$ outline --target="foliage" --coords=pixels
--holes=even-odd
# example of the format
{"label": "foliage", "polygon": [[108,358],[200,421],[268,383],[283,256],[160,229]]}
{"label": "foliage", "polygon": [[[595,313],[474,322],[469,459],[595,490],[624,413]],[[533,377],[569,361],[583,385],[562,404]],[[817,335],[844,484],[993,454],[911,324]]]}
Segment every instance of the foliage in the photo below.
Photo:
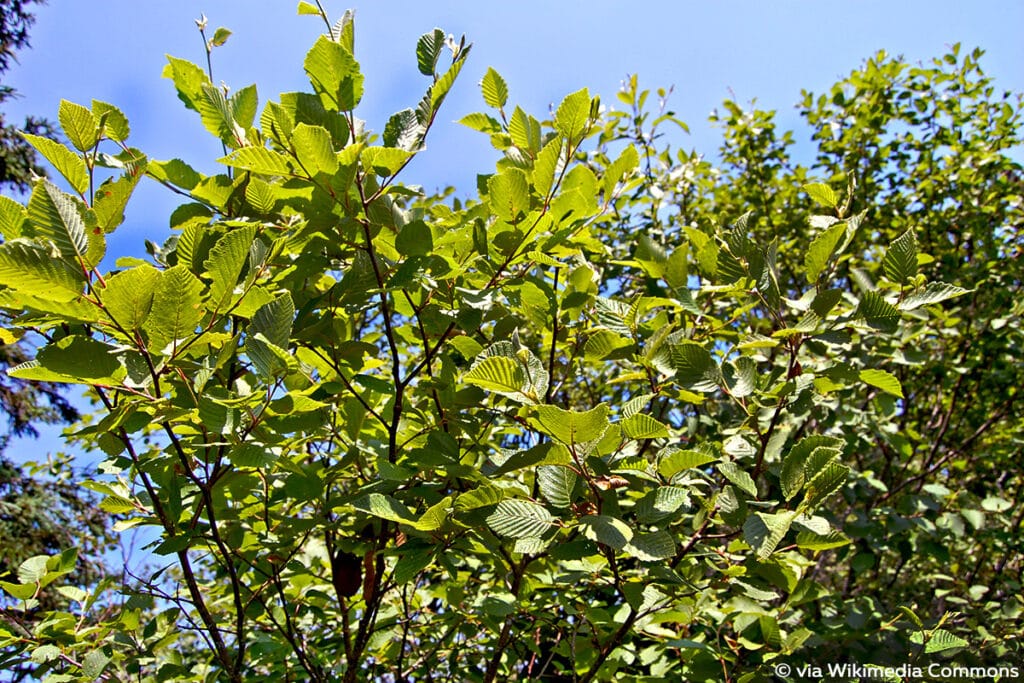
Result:
{"label": "foliage", "polygon": [[[327,28],[303,61],[312,89],[258,105],[255,85],[227,93],[189,61],[171,57],[164,75],[225,149],[223,174],[204,176],[183,160],[154,161],[128,145],[129,122],[114,105],[62,103],[59,115],[69,147],[28,137],[74,191],[39,181],[25,207],[3,201],[0,301],[15,328],[46,338],[35,359],[9,371],[18,379],[86,385],[100,409],[74,436],[82,446],[105,454],[101,477],[88,484],[123,527],[152,527],[163,566],[111,610],[112,599],[79,590],[80,609],[52,612],[35,629],[2,631],[8,658],[57,679],[218,680],[764,680],[778,663],[929,661],[950,654],[987,665],[1019,659],[1021,480],[1016,350],[1020,347],[1020,170],[1006,152],[1019,142],[1020,99],[996,95],[971,53],[915,69],[880,54],[825,97],[806,96],[803,109],[821,154],[809,169],[790,160],[791,134],[776,135],[773,115],[726,103],[720,165],[662,145],[661,127],[681,124],[629,79],[614,111],[584,89],[569,95],[543,120],[509,104],[509,86],[493,68],[481,82],[486,109],[461,121],[488,136],[501,158],[472,201],[428,195],[397,180],[424,142],[471,49],[436,30],[422,36],[414,51],[426,92],[373,133],[353,114],[367,86],[355,55],[351,13],[335,24],[305,1],[298,11],[323,17]],[[188,198],[170,219],[174,232],[149,261],[121,258],[105,273],[105,241],[143,175]],[[5,587],[27,609],[70,569],[66,555],[30,560]]]}

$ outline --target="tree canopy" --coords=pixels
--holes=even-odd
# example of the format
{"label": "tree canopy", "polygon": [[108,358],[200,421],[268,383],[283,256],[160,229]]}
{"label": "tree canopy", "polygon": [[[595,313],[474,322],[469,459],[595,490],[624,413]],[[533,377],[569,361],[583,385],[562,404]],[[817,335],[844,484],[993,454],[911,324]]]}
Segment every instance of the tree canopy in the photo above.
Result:
{"label": "tree canopy", "polygon": [[[472,50],[438,28],[421,36],[413,54],[424,88],[386,122],[363,122],[354,113],[368,87],[355,53],[352,14],[333,24],[317,5],[301,4],[327,27],[303,60],[310,88],[261,103],[255,86],[219,88],[208,69],[172,56],[163,75],[224,149],[221,174],[205,175],[183,159],[158,160],[131,146],[129,121],[114,104],[62,102],[57,116],[68,145],[25,134],[63,181],[37,180],[25,205],[0,197],[0,300],[7,335],[38,338],[37,356],[7,371],[18,380],[83,385],[96,400],[96,412],[73,431],[76,446],[104,455],[91,489],[120,529],[150,528],[159,563],[148,576],[94,585],[68,583],[75,550],[30,559],[0,585],[18,604],[4,610],[0,639],[7,665],[55,680],[705,680],[752,681],[826,662],[918,667],[935,679],[951,664],[987,671],[1021,665],[1021,522],[1021,242],[1020,95],[1000,92],[980,68],[981,51],[953,50],[930,64],[913,66],[880,52],[825,94],[805,93],[800,109],[816,151],[806,164],[795,156],[795,134],[778,131],[774,114],[727,101],[714,116],[724,140],[716,156],[675,148],[666,91],[649,92],[632,76],[609,103],[584,89],[567,95],[548,115],[525,112],[495,68],[480,83],[484,108],[460,122],[488,137],[500,157],[470,200],[426,193],[406,175]],[[167,239],[144,260],[106,253],[137,183],[155,181],[182,196]],[[73,600],[71,608],[40,609],[48,590]],[[231,34],[201,26],[210,52]]]}

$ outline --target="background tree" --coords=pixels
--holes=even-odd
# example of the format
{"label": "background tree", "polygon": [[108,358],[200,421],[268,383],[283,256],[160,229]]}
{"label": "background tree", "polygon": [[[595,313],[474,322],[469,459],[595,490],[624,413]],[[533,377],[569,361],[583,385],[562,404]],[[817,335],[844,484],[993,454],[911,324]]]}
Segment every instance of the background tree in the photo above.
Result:
{"label": "background tree", "polygon": [[[311,90],[283,94],[260,107],[256,87],[217,88],[208,70],[172,56],[165,72],[182,101],[225,148],[223,173],[204,175],[182,160],[158,161],[131,147],[129,122],[113,104],[62,102],[58,113],[68,146],[27,137],[59,170],[70,192],[39,180],[25,206],[3,201],[0,302],[14,328],[43,338],[37,357],[8,371],[16,379],[87,385],[99,407],[74,438],[103,457],[102,476],[88,483],[122,527],[151,527],[165,564],[118,600],[78,586],[61,586],[79,604],[50,612],[34,631],[14,616],[3,640],[11,662],[70,679],[205,680],[764,680],[780,662],[795,667],[849,656],[856,663],[1013,665],[1020,661],[1020,468],[1013,455],[1020,432],[1013,383],[999,374],[1020,345],[1019,265],[1008,261],[1020,240],[1019,169],[1007,153],[1019,140],[1020,99],[992,91],[972,53],[916,68],[878,55],[822,99],[809,95],[803,108],[821,156],[806,167],[790,158],[792,134],[777,134],[772,114],[725,103],[720,163],[667,145],[662,129],[680,123],[631,78],[611,110],[585,89],[570,94],[541,119],[512,104],[505,80],[491,68],[480,83],[486,109],[461,121],[486,135],[501,157],[472,200],[450,200],[401,183],[471,51],[437,29],[420,37],[414,59],[427,87],[374,131],[354,114],[367,86],[356,58],[352,14],[333,24],[318,6],[302,3],[326,28],[303,60]],[[172,235],[145,260],[121,258],[105,273],[106,240],[143,175],[186,198],[171,217]],[[74,566],[67,553],[30,559],[4,587],[30,613]],[[985,411],[959,408],[971,393],[992,401]],[[228,38],[220,28],[208,36],[208,52]],[[991,326],[1006,339],[975,343]]]}
{"label": "background tree", "polygon": [[[71,462],[64,456],[51,457],[48,462],[31,467],[15,463],[4,454],[12,437],[37,437],[39,424],[68,424],[79,418],[79,413],[67,399],[60,385],[25,381],[10,376],[6,370],[29,360],[35,354],[33,349],[8,330],[0,331],[0,405],[6,424],[0,435],[0,578],[11,579],[19,565],[32,556],[58,554],[64,549],[79,548],[82,552],[81,561],[73,574],[73,580],[84,585],[93,584],[106,573],[102,558],[114,541],[109,532],[109,515],[97,507],[97,500],[81,488],[73,474]],[[53,138],[54,132],[49,121],[29,117],[21,128],[6,124],[0,114],[0,187],[22,193],[29,191],[34,177],[47,175],[38,160],[35,150],[21,135],[20,131]],[[0,76],[5,75],[16,59],[16,51],[29,47],[29,29],[34,19],[30,6],[39,0],[15,1],[0,6]],[[8,85],[0,85],[0,104],[17,93]],[[55,608],[59,601],[52,599],[43,602],[43,607]]]}

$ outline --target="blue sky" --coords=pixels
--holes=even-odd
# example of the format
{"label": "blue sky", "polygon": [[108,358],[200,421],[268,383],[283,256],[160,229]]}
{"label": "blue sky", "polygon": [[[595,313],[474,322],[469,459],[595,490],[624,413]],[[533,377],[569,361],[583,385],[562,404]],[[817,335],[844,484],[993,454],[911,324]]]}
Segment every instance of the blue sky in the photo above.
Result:
{"label": "blue sky", "polygon": [[[454,123],[465,114],[484,109],[477,84],[489,65],[507,78],[512,102],[541,117],[566,94],[585,86],[611,104],[622,79],[635,72],[647,88],[675,86],[671,106],[691,127],[692,134],[676,142],[712,155],[719,141],[705,118],[727,96],[778,111],[784,128],[800,128],[793,106],[803,89],[821,92],[880,49],[917,61],[940,55],[954,42],[987,50],[984,66],[1002,88],[1024,91],[1024,45],[1019,32],[1024,23],[1024,3],[1015,1],[849,2],[625,2],[568,0],[542,3],[527,0],[515,3],[463,2],[375,2],[356,5],[356,52],[366,77],[367,91],[358,114],[379,132],[390,113],[416,104],[427,83],[416,70],[414,52],[417,36],[437,26],[457,36],[464,33],[474,45],[470,60],[428,140],[428,150],[409,168],[404,181],[432,189],[454,184],[463,195],[474,192],[476,174],[493,170],[494,155],[485,137]],[[11,121],[29,113],[54,118],[61,97],[85,104],[95,97],[121,107],[132,123],[131,143],[155,159],[180,157],[206,173],[218,170],[219,144],[203,130],[197,116],[180,105],[170,82],[160,77],[167,53],[203,64],[204,55],[194,19],[206,12],[211,30],[224,25],[235,33],[214,55],[214,77],[235,89],[257,82],[261,104],[285,91],[308,88],[302,69],[303,55],[324,27],[317,18],[295,14],[296,0],[219,0],[162,2],[130,0],[51,0],[41,9],[31,35],[33,45],[7,77],[22,97],[5,105]],[[162,241],[177,198],[156,185],[142,188],[115,240],[116,250],[140,253],[143,237]],[[342,0],[325,0],[324,5],[335,18],[348,7]]]}

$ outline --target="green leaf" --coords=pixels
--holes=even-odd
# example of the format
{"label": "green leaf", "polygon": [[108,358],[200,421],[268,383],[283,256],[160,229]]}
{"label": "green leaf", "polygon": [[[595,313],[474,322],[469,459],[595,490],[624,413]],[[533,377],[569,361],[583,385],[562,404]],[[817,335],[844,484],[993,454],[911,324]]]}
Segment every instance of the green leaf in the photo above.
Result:
{"label": "green leaf", "polygon": [[399,253],[406,256],[418,255],[423,256],[429,255],[433,249],[433,239],[430,227],[420,219],[408,223],[402,227],[395,239],[395,247]]}
{"label": "green leaf", "polygon": [[428,76],[434,76],[437,63],[445,44],[445,34],[443,30],[436,28],[432,31],[424,34],[419,38],[416,48],[417,65],[421,74]]}
{"label": "green leaf", "polygon": [[864,292],[857,310],[858,317],[862,317],[871,327],[888,332],[896,331],[900,318],[900,314],[896,307],[886,301],[881,294],[873,291]]}
{"label": "green leaf", "polygon": [[204,263],[205,272],[212,280],[209,295],[211,304],[218,309],[227,303],[232,296],[242,269],[248,260],[249,250],[255,238],[255,228],[249,225],[233,229],[219,239],[210,252],[209,256]]}
{"label": "green leaf", "polygon": [[333,147],[330,133],[323,127],[299,123],[294,128],[291,141],[298,161],[309,176],[313,178],[320,174],[332,175],[338,170],[338,160]]}
{"label": "green leaf", "polygon": [[602,177],[602,181],[604,193],[606,200],[612,196],[616,185],[627,177],[639,164],[639,155],[635,146],[629,145],[624,148],[615,161],[610,164]]}
{"label": "green leaf", "polygon": [[653,562],[671,559],[676,555],[676,546],[671,534],[663,530],[658,530],[653,532],[641,533],[635,533],[629,543],[623,548],[624,552],[643,562]]}
{"label": "green leaf", "polygon": [[525,172],[517,168],[506,168],[500,173],[489,178],[487,183],[489,200],[493,211],[500,219],[513,223],[523,214],[530,210],[530,198],[529,185]]}
{"label": "green leaf", "polygon": [[545,144],[535,159],[532,177],[534,188],[541,197],[547,198],[552,189],[556,173],[562,160],[563,140],[556,137]]}
{"label": "green leaf", "polygon": [[494,510],[486,519],[487,523],[496,534],[512,538],[518,538],[541,537],[557,524],[557,520],[541,505],[523,500],[513,499],[500,501]]}
{"label": "green leaf", "polygon": [[432,562],[435,550],[431,547],[416,547],[409,549],[403,547],[398,559],[395,564],[393,575],[395,582],[400,585],[406,584],[416,578]]}
{"label": "green leaf", "polygon": [[69,302],[81,295],[85,282],[85,277],[81,269],[75,269],[62,259],[56,258],[52,252],[39,246],[22,242],[8,242],[0,246],[0,280],[5,286],[22,293],[38,296],[50,301]]}
{"label": "green leaf", "polygon": [[662,454],[657,467],[659,475],[669,480],[676,474],[687,469],[697,468],[718,460],[717,456],[694,450],[686,450],[666,449]]}
{"label": "green leaf", "polygon": [[143,265],[117,273],[107,279],[105,288],[100,291],[102,301],[112,319],[126,330],[131,331],[140,329],[150,313],[156,288],[161,280],[161,273],[151,266]]}
{"label": "green leaf", "polygon": [[424,136],[427,128],[420,122],[413,109],[406,109],[396,113],[388,120],[383,133],[384,146],[397,148],[413,152],[421,149]]}
{"label": "green leaf", "polygon": [[545,465],[537,468],[537,480],[539,489],[546,500],[557,508],[569,508],[573,501],[573,491],[578,478],[575,472],[568,467],[553,465]]}
{"label": "green leaf", "polygon": [[672,347],[672,355],[673,365],[676,370],[676,377],[682,386],[693,391],[706,392],[713,392],[718,389],[721,381],[721,371],[708,350],[702,346],[692,342],[684,342]]}
{"label": "green leaf", "polygon": [[363,167],[382,177],[394,176],[413,155],[410,151],[393,147],[375,147],[366,147],[359,156]]}
{"label": "green leaf", "polygon": [[85,107],[62,99],[59,104],[58,119],[65,134],[73,146],[81,152],[86,152],[92,150],[98,142],[99,130],[92,111]]}
{"label": "green leaf", "polygon": [[933,631],[928,632],[928,637],[926,642],[920,630],[911,635],[910,641],[916,644],[921,644],[924,640],[925,648],[925,653],[930,654],[958,648],[965,648],[969,646],[969,642],[944,629],[936,629]]}
{"label": "green leaf", "polygon": [[941,282],[929,282],[923,287],[906,296],[898,305],[898,309],[902,311],[913,310],[922,306],[937,303],[969,293],[973,291]]}
{"label": "green leaf", "polygon": [[291,296],[287,291],[260,307],[254,315],[247,331],[245,349],[260,375],[268,378],[278,376],[288,369],[286,359],[295,311]]}
{"label": "green leaf", "polygon": [[226,43],[228,39],[233,33],[228,29],[223,27],[218,27],[215,31],[213,36],[210,41],[212,46],[221,46]]}
{"label": "green leaf", "polygon": [[508,131],[514,145],[532,157],[541,149],[541,129],[539,121],[525,113],[518,105],[514,110],[509,122]]}
{"label": "green leaf", "polygon": [[452,509],[452,498],[449,496],[428,508],[413,525],[418,531],[434,531],[440,529],[445,524]]}
{"label": "green leaf", "polygon": [[130,126],[127,118],[120,109],[111,104],[93,99],[92,104],[92,111],[96,121],[101,122],[101,133],[111,140],[118,142],[123,142],[130,136]]}
{"label": "green leaf", "polygon": [[22,137],[44,157],[67,181],[72,188],[81,195],[85,194],[89,186],[89,177],[85,161],[79,156],[64,146],[45,137],[22,132]]}
{"label": "green leaf", "polygon": [[61,255],[72,267],[83,268],[93,268],[102,256],[102,241],[98,242],[94,249],[90,249],[90,242],[78,202],[71,196],[61,191],[46,179],[35,184],[28,206],[29,220],[36,236],[54,243]]}
{"label": "green leaf", "polygon": [[887,278],[901,285],[905,285],[917,275],[917,249],[916,240],[913,229],[909,229],[891,243],[882,261],[883,270]]}
{"label": "green leaf", "polygon": [[556,110],[554,119],[555,127],[568,141],[572,145],[577,144],[586,130],[590,119],[591,98],[588,89],[584,88],[565,97]]}
{"label": "green leaf", "polygon": [[347,48],[325,36],[320,36],[307,54],[304,63],[304,68],[314,89],[319,96],[325,108],[334,111],[348,112],[354,109],[360,102],[363,92],[363,78],[358,63]]}
{"label": "green leaf", "polygon": [[204,316],[201,295],[203,287],[202,282],[184,265],[177,265],[163,272],[154,290],[150,316],[146,321],[144,328],[149,336],[150,348],[160,353],[164,353],[171,346],[170,354],[180,340],[191,337]]}
{"label": "green leaf", "polygon": [[274,299],[260,307],[254,315],[247,331],[252,334],[261,334],[272,344],[280,348],[287,348],[290,339],[295,311],[291,296],[288,292],[284,292]]}
{"label": "green leaf", "polygon": [[580,519],[580,527],[587,538],[610,547],[616,550],[623,550],[634,538],[633,530],[623,521],[615,517],[607,515],[586,515]]}
{"label": "green leaf", "polygon": [[18,581],[23,584],[34,584],[43,581],[46,577],[48,573],[48,563],[51,557],[44,555],[37,555],[24,560],[19,566],[17,572]]}
{"label": "green leaf", "polygon": [[261,146],[250,146],[236,150],[229,155],[218,159],[218,162],[232,167],[268,176],[289,176],[294,174],[289,157]]}
{"label": "green leaf", "polygon": [[834,208],[838,206],[838,197],[834,191],[827,185],[820,183],[811,183],[803,185],[802,189],[818,204],[827,208]]}
{"label": "green leaf", "polygon": [[83,675],[90,679],[95,680],[100,678],[111,659],[102,649],[96,649],[87,653],[83,659],[82,664],[82,671]]}
{"label": "green leaf", "polygon": [[797,513],[793,511],[786,511],[776,514],[772,514],[757,512],[748,517],[743,526],[744,539],[756,552],[758,557],[763,561],[769,558],[788,531]]}
{"label": "green leaf", "polygon": [[643,524],[655,524],[661,521],[674,516],[678,510],[690,504],[690,495],[686,489],[675,486],[660,486],[644,495],[637,504],[635,509],[638,521]]}
{"label": "green leaf", "polygon": [[465,46],[460,53],[458,57],[445,72],[431,87],[429,92],[430,102],[430,112],[436,112],[454,84],[461,70],[466,62],[465,58],[468,54],[471,46]]}
{"label": "green leaf", "polygon": [[126,373],[116,354],[116,348],[90,338],[77,335],[72,335],[47,345],[38,354],[36,359],[19,365],[9,370],[8,374],[16,378],[41,381],[112,386],[120,385]]}
{"label": "green leaf", "polygon": [[752,497],[756,498],[757,494],[757,488],[755,483],[751,476],[736,463],[729,461],[722,461],[717,466],[718,471],[724,475],[727,480]]}
{"label": "green leaf", "polygon": [[0,236],[4,241],[8,241],[18,238],[22,236],[22,228],[27,218],[27,209],[19,203],[6,196],[0,195]]}
{"label": "green leaf", "polygon": [[298,15],[311,15],[320,16],[320,10],[314,5],[304,0],[300,0],[298,4],[297,11]]}
{"label": "green leaf", "polygon": [[595,441],[603,435],[609,426],[608,414],[609,410],[605,403],[585,412],[568,411],[553,405],[540,405],[534,407],[534,416],[530,421],[536,428],[568,446]]}
{"label": "green leaf", "polygon": [[141,175],[127,174],[119,178],[106,180],[95,192],[93,210],[96,216],[98,226],[108,233],[120,226],[124,220],[124,210],[136,186]]}
{"label": "green leaf", "polygon": [[466,115],[457,122],[475,131],[492,134],[501,132],[501,124],[493,117],[480,112],[475,112]]}
{"label": "green leaf", "polygon": [[846,232],[846,224],[841,222],[831,226],[815,237],[808,248],[804,258],[804,266],[808,281],[812,284],[816,282],[819,276],[825,269],[830,260],[835,253],[840,240]]}
{"label": "green leaf", "polygon": [[828,497],[845,486],[850,471],[849,467],[833,460],[809,480],[806,490],[803,505],[812,508],[816,507]]}
{"label": "green leaf", "polygon": [[643,439],[666,438],[671,436],[666,426],[657,420],[650,416],[645,414],[635,414],[621,421],[621,427],[626,437],[632,439]]}
{"label": "green leaf", "polygon": [[730,394],[735,398],[742,398],[751,395],[757,387],[757,367],[755,362],[750,356],[741,356],[724,366],[724,378],[729,388]]}
{"label": "green leaf", "polygon": [[904,398],[902,387],[898,379],[888,371],[873,369],[859,371],[859,377],[864,383],[877,388],[899,398]]}
{"label": "green leaf", "polygon": [[796,543],[798,547],[818,552],[848,545],[852,542],[841,533],[834,530],[822,535],[809,531],[802,531],[797,534]]}
{"label": "green leaf", "polygon": [[463,378],[464,382],[478,386],[488,391],[501,394],[522,402],[529,399],[523,394],[522,389],[526,379],[522,364],[516,359],[498,356],[482,358],[477,361]]}
{"label": "green leaf", "polygon": [[805,481],[805,466],[812,452],[819,448],[828,448],[836,456],[840,455],[843,441],[837,438],[820,435],[812,435],[803,439],[794,446],[784,459],[780,476],[783,494],[786,500],[790,500],[802,488]]}
{"label": "green leaf", "polygon": [[508,92],[506,82],[497,71],[489,67],[481,82],[481,87],[485,103],[490,107],[501,110],[507,102]]}
{"label": "green leaf", "polygon": [[627,338],[610,330],[604,329],[598,329],[589,336],[584,346],[584,355],[587,360],[603,360],[610,357],[621,349],[633,347],[633,342]]}
{"label": "green leaf", "polygon": [[417,522],[417,516],[403,504],[392,497],[377,493],[370,493],[353,501],[353,505],[356,509],[386,520],[413,525]]}

